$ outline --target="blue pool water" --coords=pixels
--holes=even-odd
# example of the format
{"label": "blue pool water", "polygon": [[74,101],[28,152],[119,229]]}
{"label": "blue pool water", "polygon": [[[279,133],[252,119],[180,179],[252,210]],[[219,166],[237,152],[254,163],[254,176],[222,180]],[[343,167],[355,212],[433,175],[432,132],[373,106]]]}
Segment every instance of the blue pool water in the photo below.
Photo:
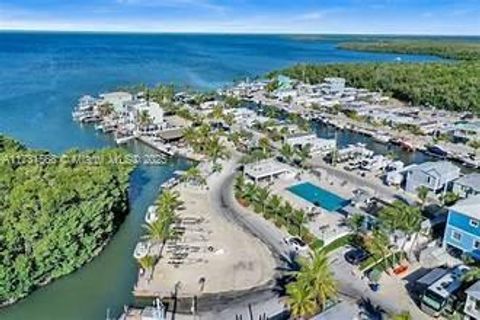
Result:
{"label": "blue pool water", "polygon": [[295,185],[286,189],[294,194],[310,202],[315,205],[317,205],[328,211],[336,211],[342,208],[348,204],[350,200],[346,200],[340,197],[335,194],[308,182]]}

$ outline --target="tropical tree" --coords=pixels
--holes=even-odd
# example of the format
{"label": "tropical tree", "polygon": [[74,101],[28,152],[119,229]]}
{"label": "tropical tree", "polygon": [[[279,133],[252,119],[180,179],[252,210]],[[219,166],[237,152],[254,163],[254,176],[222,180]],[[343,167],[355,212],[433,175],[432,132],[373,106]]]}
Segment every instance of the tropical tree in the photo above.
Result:
{"label": "tropical tree", "polygon": [[271,191],[267,188],[258,188],[258,191],[255,198],[254,197],[254,202],[258,204],[261,209],[261,212],[264,213],[267,205],[267,200],[270,195]]}
{"label": "tropical tree", "polygon": [[206,153],[207,155],[215,165],[218,159],[222,159],[226,158],[230,155],[229,154],[224,144],[222,144],[219,137],[215,135],[207,141],[206,149]]}
{"label": "tropical tree", "polygon": [[222,106],[219,104],[218,104],[214,106],[210,115],[213,119],[219,120],[223,118],[224,114],[223,106]]}
{"label": "tropical tree", "polygon": [[203,176],[200,170],[197,166],[193,166],[191,167],[185,171],[181,178],[182,181],[191,182],[202,185],[206,185],[206,180]]}
{"label": "tropical tree", "polygon": [[311,287],[304,283],[298,281],[287,285],[286,290],[287,298],[287,302],[286,302],[292,316],[296,319],[305,319],[309,317],[314,315],[318,309],[317,303],[312,291]]}
{"label": "tropical tree", "polygon": [[143,128],[151,124],[152,122],[152,120],[148,111],[149,110],[143,110],[139,112],[138,117],[138,125],[141,127],[139,128]]}
{"label": "tropical tree", "polygon": [[264,137],[263,137],[258,140],[258,146],[266,156],[267,155],[270,153],[270,148],[271,148],[269,139]]}
{"label": "tropical tree", "polygon": [[304,224],[307,222],[306,215],[305,211],[301,209],[295,209],[292,213],[291,218],[290,216],[290,221],[297,229],[298,234],[301,238],[303,236]]}
{"label": "tropical tree", "polygon": [[277,216],[281,210],[282,208],[282,199],[279,195],[273,194],[268,200],[265,212],[267,218],[273,216]]}
{"label": "tropical tree", "polygon": [[[316,313],[324,310],[327,302],[337,296],[337,284],[330,269],[327,256],[323,251],[319,250],[312,255],[311,259],[306,259],[300,260],[300,270],[294,276],[296,280],[287,286],[287,294],[288,296],[287,303],[290,307],[293,315],[298,318],[303,318],[311,316]],[[315,301],[315,310],[312,310],[310,299]]]}
{"label": "tropical tree", "polygon": [[147,255],[137,260],[140,266],[145,270],[149,271],[153,270],[154,267],[156,262],[156,258],[155,257],[150,255]]}
{"label": "tropical tree", "polygon": [[423,208],[426,202],[427,197],[429,192],[429,189],[425,186],[422,186],[418,187],[416,191],[417,191],[417,196],[420,200]]}
{"label": "tropical tree", "polygon": [[235,195],[237,198],[242,197],[243,194],[245,189],[246,183],[245,178],[243,174],[240,174],[236,176],[234,185]]}
{"label": "tropical tree", "polygon": [[296,153],[299,159],[300,164],[302,167],[305,166],[307,160],[311,158],[311,146],[310,144],[306,144],[306,145],[299,149],[298,149]]}
{"label": "tropical tree", "polygon": [[476,266],[472,266],[468,272],[463,275],[462,281],[468,284],[471,284],[479,280],[480,278],[480,267]]}
{"label": "tropical tree", "polygon": [[354,233],[358,235],[362,229],[365,221],[365,216],[361,214],[357,213],[356,213],[352,215],[347,219],[347,223]]}
{"label": "tropical tree", "polygon": [[280,151],[280,153],[283,158],[286,162],[291,162],[292,159],[295,154],[295,152],[293,148],[292,148],[290,144],[282,144]]}
{"label": "tropical tree", "polygon": [[258,188],[254,183],[247,183],[243,189],[243,192],[241,198],[246,200],[250,203],[251,203],[257,198]]}
{"label": "tropical tree", "polygon": [[396,314],[391,317],[391,320],[411,320],[413,319],[409,312],[407,311],[405,311],[399,314]]}
{"label": "tropical tree", "polygon": [[388,236],[385,232],[378,228],[372,232],[372,234],[364,239],[364,245],[368,252],[379,259],[383,260],[385,266],[389,266],[388,265],[387,257],[391,254],[390,245],[390,241]]}
{"label": "tropical tree", "polygon": [[105,117],[111,115],[114,111],[114,109],[112,104],[108,102],[107,102],[100,104],[98,107],[100,113],[102,117]]}

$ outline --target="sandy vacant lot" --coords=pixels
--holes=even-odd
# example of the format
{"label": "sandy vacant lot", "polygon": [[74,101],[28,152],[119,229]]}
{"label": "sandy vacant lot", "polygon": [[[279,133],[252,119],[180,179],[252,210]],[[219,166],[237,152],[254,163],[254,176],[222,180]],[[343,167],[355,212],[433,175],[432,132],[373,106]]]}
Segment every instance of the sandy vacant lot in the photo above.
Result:
{"label": "sandy vacant lot", "polygon": [[175,284],[179,284],[178,297],[197,295],[203,293],[214,293],[249,289],[266,283],[273,278],[275,265],[274,261],[267,248],[257,239],[248,234],[239,227],[226,220],[218,210],[218,206],[213,206],[207,191],[194,187],[181,185],[176,188],[180,193],[186,209],[179,211],[179,216],[187,221],[191,221],[195,218],[200,218],[201,222],[190,224],[185,224],[185,235],[176,243],[177,247],[182,246],[187,248],[188,256],[180,260],[184,263],[174,266],[173,261],[174,249],[173,244],[164,248],[163,255],[154,270],[152,280],[140,277],[134,292],[138,296],[169,296],[174,292]]}

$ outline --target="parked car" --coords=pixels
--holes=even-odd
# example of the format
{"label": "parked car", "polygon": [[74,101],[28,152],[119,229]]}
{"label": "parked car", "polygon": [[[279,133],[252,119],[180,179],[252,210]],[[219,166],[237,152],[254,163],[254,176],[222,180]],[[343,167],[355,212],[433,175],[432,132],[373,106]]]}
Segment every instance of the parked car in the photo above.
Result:
{"label": "parked car", "polygon": [[369,256],[368,252],[361,248],[353,248],[345,253],[345,257],[344,255],[346,261],[353,265],[358,265],[362,262],[366,260]]}
{"label": "parked car", "polygon": [[284,238],[284,242],[288,245],[293,249],[298,252],[299,251],[303,251],[308,250],[308,246],[307,245],[303,240],[298,237],[286,237],[288,238]]}

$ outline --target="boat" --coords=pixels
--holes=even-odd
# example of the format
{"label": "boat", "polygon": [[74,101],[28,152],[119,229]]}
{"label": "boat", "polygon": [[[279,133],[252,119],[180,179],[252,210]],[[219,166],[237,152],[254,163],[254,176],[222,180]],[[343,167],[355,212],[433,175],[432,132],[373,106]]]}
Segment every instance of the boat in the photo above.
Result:
{"label": "boat", "polygon": [[410,141],[403,139],[399,139],[401,140],[398,140],[399,145],[404,149],[411,152],[415,151],[416,148],[415,147]]}
{"label": "boat", "polygon": [[115,139],[115,140],[118,145],[127,143],[128,142],[131,140],[135,139],[135,136],[131,135],[127,135],[125,136],[117,136]]}
{"label": "boat", "polygon": [[439,145],[428,145],[430,146],[426,146],[426,151],[430,154],[437,157],[444,158],[448,156],[449,154],[447,150],[441,146]]}
{"label": "boat", "polygon": [[156,206],[149,206],[147,210],[147,213],[145,217],[145,221],[149,224],[152,224],[158,220],[158,216],[157,211],[158,207]]}
{"label": "boat", "polygon": [[386,143],[390,142],[391,138],[392,137],[388,134],[384,132],[378,132],[373,135],[372,134],[372,139],[377,142],[382,143]]}
{"label": "boat", "polygon": [[133,255],[135,259],[141,259],[147,256],[149,252],[150,248],[150,243],[148,242],[138,242],[136,245]]}

